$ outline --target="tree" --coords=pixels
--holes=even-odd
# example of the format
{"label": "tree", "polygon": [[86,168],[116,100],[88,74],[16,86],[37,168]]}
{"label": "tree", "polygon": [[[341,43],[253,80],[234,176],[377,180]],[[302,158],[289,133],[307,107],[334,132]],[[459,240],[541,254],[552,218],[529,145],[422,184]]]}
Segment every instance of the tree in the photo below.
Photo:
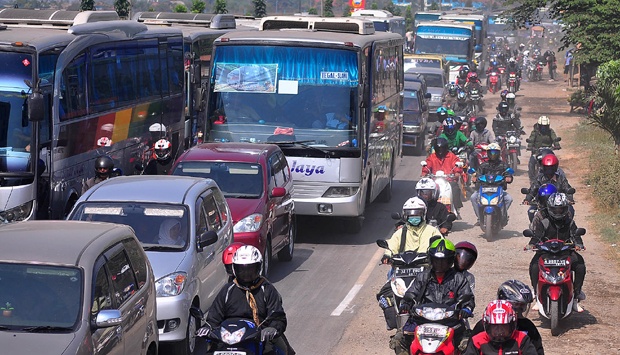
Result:
{"label": "tree", "polygon": [[345,17],[350,17],[351,15],[352,9],[348,4],[344,7],[342,16]]}
{"label": "tree", "polygon": [[90,11],[94,10],[94,4],[95,6],[94,0],[81,0],[79,11]]}
{"label": "tree", "polygon": [[413,30],[414,20],[412,13],[412,11],[411,6],[407,6],[405,12],[406,31],[411,31]]}
{"label": "tree", "polygon": [[595,125],[608,132],[614,141],[617,152],[620,148],[620,60],[613,60],[600,65],[597,71],[597,82],[594,96],[597,109],[592,111],[588,118]]}
{"label": "tree", "polygon": [[128,18],[131,8],[131,3],[127,0],[114,0],[114,6],[115,10],[121,18]]}
{"label": "tree", "polygon": [[260,18],[267,16],[266,4],[264,0],[251,0],[254,5],[254,16]]}
{"label": "tree", "polygon": [[227,6],[227,1],[225,0],[216,0],[215,3],[213,12],[216,14],[224,14],[228,13]]}
{"label": "tree", "polygon": [[191,11],[193,13],[202,13],[204,12],[206,7],[206,3],[204,1],[200,0],[192,0],[192,4]]}
{"label": "tree", "polygon": [[335,17],[333,11],[333,0],[324,0],[323,15],[325,17]]}
{"label": "tree", "polygon": [[179,13],[187,13],[188,9],[187,8],[184,4],[177,4],[174,8],[174,10],[172,11]]}
{"label": "tree", "polygon": [[318,15],[318,10],[315,8],[313,7],[308,10],[308,14],[313,15]]}

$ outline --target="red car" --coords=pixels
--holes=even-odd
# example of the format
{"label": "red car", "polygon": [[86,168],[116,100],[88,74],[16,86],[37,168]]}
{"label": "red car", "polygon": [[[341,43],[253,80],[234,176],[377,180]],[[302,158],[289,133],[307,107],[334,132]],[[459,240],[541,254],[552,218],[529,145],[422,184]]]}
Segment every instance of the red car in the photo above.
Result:
{"label": "red car", "polygon": [[267,276],[270,269],[273,254],[277,254],[279,261],[290,261],[293,255],[296,230],[294,207],[292,196],[293,182],[287,161],[279,146],[271,144],[237,143],[205,143],[189,149],[178,158],[171,170],[173,175],[179,175],[210,178],[216,182],[224,195],[232,213],[233,222],[234,241],[255,246],[263,252],[263,275]]}

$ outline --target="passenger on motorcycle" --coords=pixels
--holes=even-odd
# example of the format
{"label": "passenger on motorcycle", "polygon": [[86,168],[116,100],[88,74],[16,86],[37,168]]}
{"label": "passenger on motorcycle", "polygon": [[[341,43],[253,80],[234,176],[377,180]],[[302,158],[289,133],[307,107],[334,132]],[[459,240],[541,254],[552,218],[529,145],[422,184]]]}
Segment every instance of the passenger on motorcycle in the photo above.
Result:
{"label": "passenger on motorcycle", "polygon": [[[403,207],[402,216],[406,221],[405,227],[396,230],[387,242],[389,246],[389,251],[387,248],[381,260],[381,264],[388,264],[394,254],[400,254],[406,251],[417,251],[422,253],[426,253],[433,239],[444,238],[437,228],[426,223],[425,218],[427,211],[427,207],[423,200],[417,197],[413,197],[406,201]],[[384,285],[376,296],[380,306],[383,311],[388,331],[397,327],[395,303],[394,295],[389,281]]]}
{"label": "passenger on motorcycle", "polygon": [[453,152],[457,149],[464,146],[472,147],[472,144],[458,128],[456,121],[453,117],[447,117],[443,122],[443,131],[439,138],[445,138],[448,142],[449,149],[453,151]]}
{"label": "passenger on motorcycle", "polygon": [[494,300],[489,303],[484,312],[482,320],[483,327],[485,331],[478,333],[471,338],[463,355],[495,355],[508,354],[531,355],[537,355],[537,351],[530,337],[523,331],[518,330],[517,322],[518,324],[517,316],[510,302],[503,300]]}
{"label": "passenger on motorcycle", "polygon": [[505,136],[507,131],[514,131],[521,132],[522,128],[520,119],[514,115],[509,113],[509,106],[507,102],[501,101],[497,107],[498,113],[493,120],[492,128],[494,133],[496,137]]}
{"label": "passenger on motorcycle", "polygon": [[416,195],[425,202],[427,207],[426,218],[426,223],[432,224],[432,221],[435,221],[437,227],[442,235],[447,235],[452,228],[453,224],[448,218],[450,213],[445,205],[438,201],[439,195],[439,188],[433,180],[428,178],[421,178],[416,185]]}
{"label": "passenger on motorcycle", "polygon": [[[505,175],[508,168],[508,165],[500,159],[501,153],[501,149],[498,143],[493,143],[487,146],[487,151],[488,161],[480,165],[476,172],[476,176],[480,176],[488,174],[501,175]],[[506,192],[507,184],[508,183],[512,182],[512,174],[506,177],[503,186],[503,198],[504,198],[506,218],[508,218],[508,211],[513,201],[512,197]],[[478,218],[478,206],[480,195],[477,187],[471,196],[470,200],[477,218]],[[477,220],[475,226],[479,226],[479,220]]]}
{"label": "passenger on motorcycle", "polygon": [[568,191],[572,189],[572,187],[569,183],[565,175],[558,172],[559,162],[558,158],[553,154],[548,154],[541,159],[541,171],[537,176],[530,186],[529,191],[524,200],[523,204],[529,205],[536,197],[539,188],[544,184],[553,184],[557,188],[558,192],[567,194],[567,198],[571,204],[574,203],[573,194],[568,194]]}
{"label": "passenger on motorcycle", "polygon": [[265,278],[260,275],[263,261],[260,251],[253,246],[246,245],[239,248],[235,253],[233,259],[233,271],[235,279],[227,284],[219,291],[207,313],[206,320],[207,325],[198,331],[205,337],[209,331],[218,327],[226,319],[235,318],[252,319],[257,326],[262,322],[261,340],[265,342],[265,354],[275,354],[276,348],[286,354],[295,354],[284,335],[287,325],[287,320],[282,304],[282,297],[273,285]]}
{"label": "passenger on motorcycle", "polygon": [[463,273],[466,277],[471,287],[472,293],[475,293],[475,278],[473,274],[468,271],[474,264],[477,259],[478,255],[477,249],[474,244],[466,241],[460,241],[455,246],[456,257],[455,255],[454,269],[458,272]]}
{"label": "passenger on motorcycle", "polygon": [[[442,137],[439,137],[434,140],[433,147],[434,152],[427,157],[426,161],[426,165],[422,167],[421,177],[425,177],[429,174],[435,174],[439,171],[443,171],[446,175],[453,174],[457,176],[463,173],[462,168],[456,165],[460,162],[460,158],[450,151],[448,140]],[[462,204],[460,196],[460,187],[456,178],[449,181],[452,188],[452,202],[457,210],[461,208]]]}
{"label": "passenger on motorcycle", "polygon": [[145,175],[168,175],[170,169],[174,160],[172,156],[172,144],[166,139],[161,139],[154,143],[153,152],[153,159],[150,160],[145,167],[143,173]]}
{"label": "passenger on motorcycle", "polygon": [[[475,118],[474,125],[475,129],[471,131],[469,139],[474,147],[478,146],[480,144],[489,144],[495,141],[495,138],[493,134],[490,130],[486,129],[487,121],[485,117],[480,116],[480,117]],[[476,156],[476,151],[473,151],[469,157],[469,166],[474,169],[478,168],[479,163]]]}
{"label": "passenger on motorcycle", "polygon": [[530,204],[528,211],[528,216],[530,223],[533,221],[535,215],[539,212],[545,217],[547,216],[546,206],[548,197],[552,194],[557,193],[557,189],[554,184],[548,183],[549,184],[544,184],[538,189],[537,196],[535,204]]}
{"label": "passenger on motorcycle", "polygon": [[517,74],[517,78],[520,79],[521,77],[521,69],[518,64],[515,58],[513,57],[512,57],[508,60],[507,71],[508,73],[513,72]]}
{"label": "passenger on motorcycle", "polygon": [[[497,292],[497,299],[507,301],[512,305],[517,317],[516,329],[526,333],[532,342],[537,351],[537,355],[544,355],[544,351],[542,343],[542,338],[534,323],[526,317],[528,313],[531,305],[534,301],[534,297],[531,288],[524,283],[518,280],[508,280],[500,285]],[[472,330],[472,337],[485,331],[483,321],[481,319]]]}
{"label": "passenger on motorcycle", "polygon": [[[534,235],[524,249],[529,250],[534,249],[537,243],[546,241],[552,239],[558,239],[575,245],[575,250],[570,253],[571,265],[571,269],[574,273],[574,282],[573,284],[574,294],[577,301],[584,300],[585,296],[582,291],[586,270],[585,262],[582,256],[577,252],[585,249],[581,236],[575,234],[577,226],[574,220],[574,215],[570,210],[569,206],[570,204],[566,194],[562,193],[555,193],[548,197],[546,214],[540,213],[536,214],[530,226]],[[537,251],[532,259],[530,263],[530,279],[533,289],[537,290],[538,277],[539,271],[538,260],[543,251]],[[573,302],[573,309],[578,312],[582,312],[583,310],[578,302]]]}
{"label": "passenger on motorcycle", "polygon": [[529,168],[530,178],[534,177],[536,173],[536,158],[538,154],[538,149],[544,147],[551,147],[554,149],[562,149],[557,139],[557,136],[554,130],[550,126],[550,118],[544,115],[539,117],[538,121],[535,125],[527,141],[528,143],[527,150],[532,152],[529,163]]}
{"label": "passenger on motorcycle", "polygon": [[[455,270],[453,266],[456,255],[456,249],[453,243],[445,238],[433,242],[428,250],[428,255],[431,267],[418,274],[406,293],[400,308],[401,313],[409,312],[413,306],[428,303],[435,303],[449,305],[454,305],[458,300],[467,299],[462,305],[460,318],[471,317],[475,306],[474,294],[465,274]],[[406,354],[410,346],[416,324],[410,319],[404,327],[405,331],[409,330],[411,334],[405,334],[399,343]],[[459,344],[465,330],[464,323],[461,319],[461,324],[455,327],[454,344],[456,348]],[[398,349],[394,349],[398,355]]]}
{"label": "passenger on motorcycle", "polygon": [[[503,102],[507,101],[508,90],[505,89],[500,92],[500,102],[505,101]],[[498,106],[499,108],[499,105]]]}
{"label": "passenger on motorcycle", "polygon": [[516,95],[513,93],[508,93],[506,96],[506,102],[508,103],[509,107],[509,111],[510,113],[515,115],[516,118],[520,118],[520,114],[521,108],[516,105]]}

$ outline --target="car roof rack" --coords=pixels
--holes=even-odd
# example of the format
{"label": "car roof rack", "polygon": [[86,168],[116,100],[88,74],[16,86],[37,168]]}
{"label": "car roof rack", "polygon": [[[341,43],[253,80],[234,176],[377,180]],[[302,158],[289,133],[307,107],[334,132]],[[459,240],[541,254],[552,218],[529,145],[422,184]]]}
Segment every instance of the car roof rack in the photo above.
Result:
{"label": "car roof rack", "polygon": [[179,25],[203,27],[215,29],[235,29],[236,27],[235,15],[229,14],[216,14],[194,13],[155,12],[140,12],[133,16],[134,20],[148,24],[153,24],[173,26]]}
{"label": "car roof rack", "polygon": [[50,28],[68,28],[74,25],[105,21],[121,20],[116,11],[75,11],[53,10],[43,10],[23,9],[5,8],[0,11],[0,24],[6,25],[12,27],[27,27]]}
{"label": "car roof rack", "polygon": [[349,33],[355,33],[365,35],[370,35],[375,33],[374,25],[372,21],[363,18],[341,17],[332,17],[328,18],[308,16],[270,16],[262,18],[258,31],[295,29],[304,29],[318,31],[325,31]]}

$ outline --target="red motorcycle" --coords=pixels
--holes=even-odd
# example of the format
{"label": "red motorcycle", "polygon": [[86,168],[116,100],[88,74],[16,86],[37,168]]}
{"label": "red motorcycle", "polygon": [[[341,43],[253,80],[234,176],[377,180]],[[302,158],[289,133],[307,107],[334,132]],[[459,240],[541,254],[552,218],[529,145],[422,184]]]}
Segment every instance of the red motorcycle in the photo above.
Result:
{"label": "red motorcycle", "polygon": [[488,80],[488,90],[493,94],[494,94],[499,91],[501,87],[500,80],[498,73],[495,71],[491,71],[493,72],[489,73]]}
{"label": "red motorcycle", "polygon": [[[538,282],[536,292],[539,313],[544,317],[550,320],[551,335],[556,336],[560,333],[559,324],[560,319],[564,319],[570,315],[573,309],[573,303],[578,301],[574,299],[573,284],[573,277],[571,269],[570,253],[575,249],[575,245],[556,238],[537,244],[538,251],[542,251],[538,261],[539,271]],[[587,231],[583,228],[578,228],[575,232],[575,236],[583,236]],[[531,238],[535,235],[528,229],[523,232],[524,236]]]}
{"label": "red motorcycle", "polygon": [[507,88],[508,88],[509,93],[516,93],[516,92],[518,89],[518,85],[517,80],[518,82],[517,76],[515,72],[510,72],[508,76]]}
{"label": "red motorcycle", "polygon": [[504,64],[500,64],[497,69],[498,69],[498,73],[500,77],[500,83],[502,78],[506,75],[506,66]]}
{"label": "red motorcycle", "polygon": [[542,60],[538,60],[536,63],[535,80],[537,81],[541,81],[542,79],[542,75],[544,68],[546,64]]}

